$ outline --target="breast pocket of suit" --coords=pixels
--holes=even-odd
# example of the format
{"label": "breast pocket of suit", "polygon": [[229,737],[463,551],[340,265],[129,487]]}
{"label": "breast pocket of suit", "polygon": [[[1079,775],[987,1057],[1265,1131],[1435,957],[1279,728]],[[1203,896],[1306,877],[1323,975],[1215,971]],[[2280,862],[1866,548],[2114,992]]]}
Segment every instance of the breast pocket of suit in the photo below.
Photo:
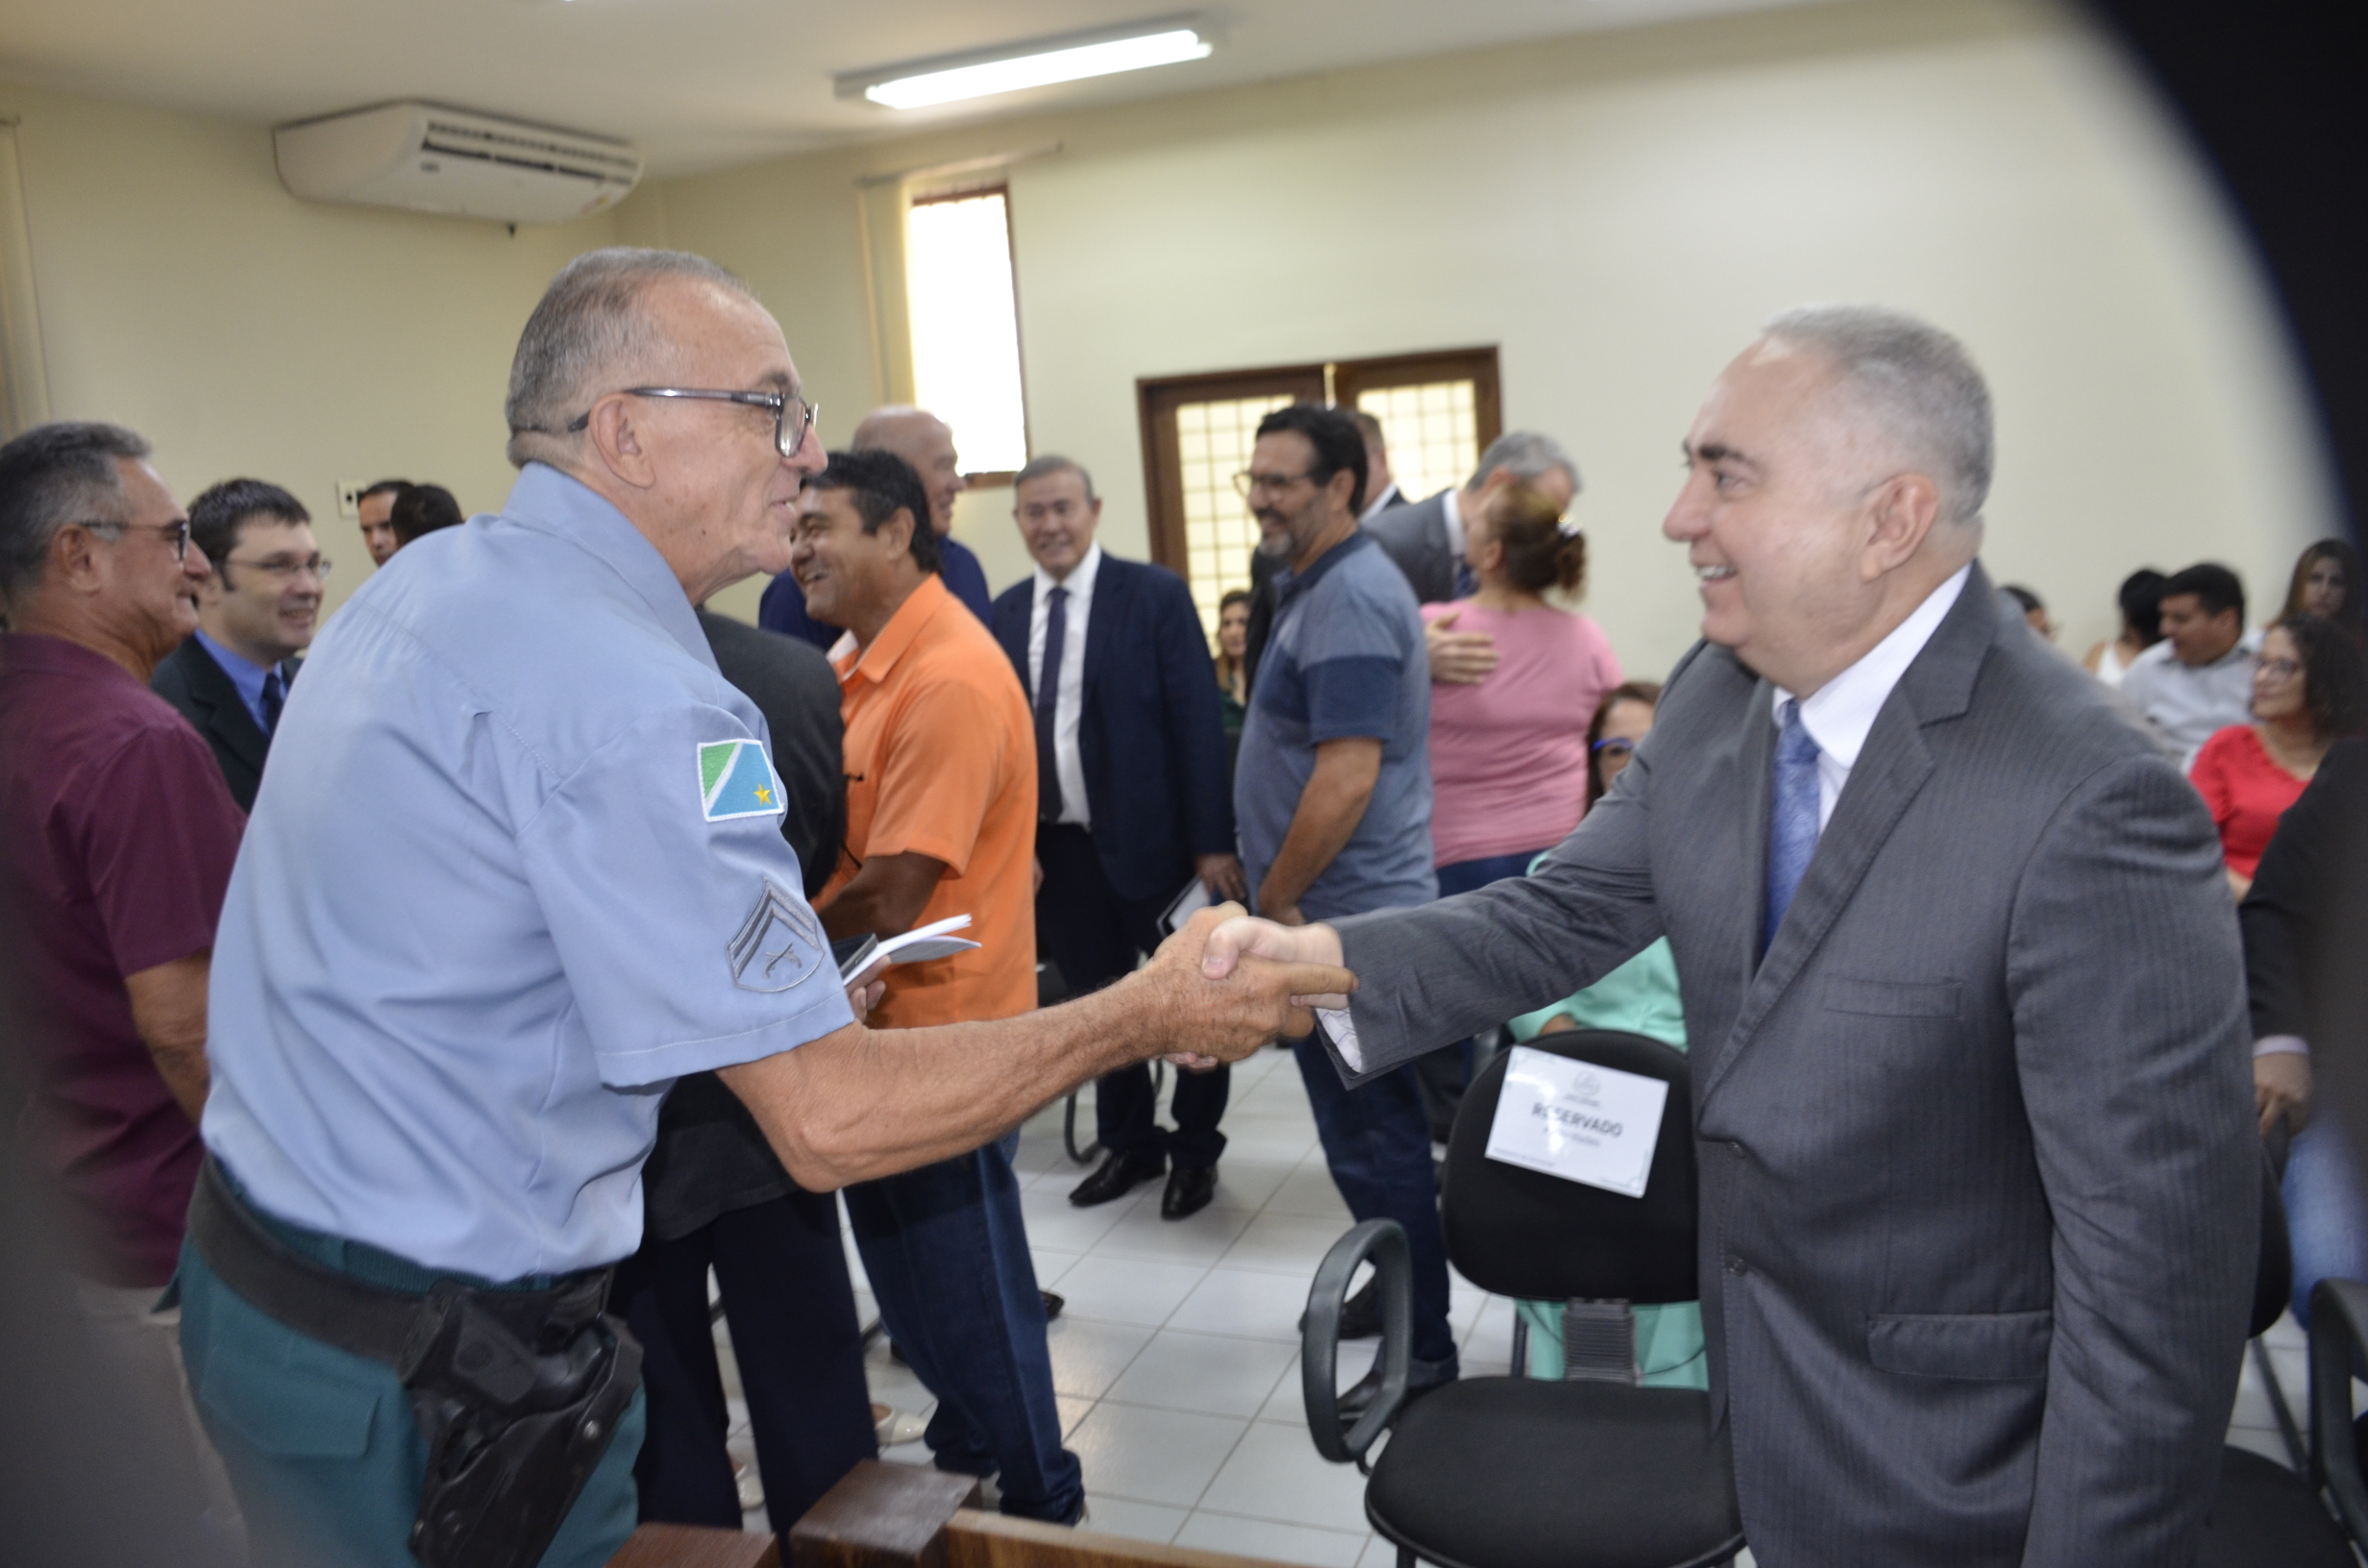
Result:
{"label": "breast pocket of suit", "polygon": [[1988,1313],[1873,1314],[1868,1319],[1867,1349],[1870,1362],[1881,1371],[1904,1376],[1994,1382],[2040,1380],[2047,1375],[2052,1340],[2052,1311],[2042,1310]]}

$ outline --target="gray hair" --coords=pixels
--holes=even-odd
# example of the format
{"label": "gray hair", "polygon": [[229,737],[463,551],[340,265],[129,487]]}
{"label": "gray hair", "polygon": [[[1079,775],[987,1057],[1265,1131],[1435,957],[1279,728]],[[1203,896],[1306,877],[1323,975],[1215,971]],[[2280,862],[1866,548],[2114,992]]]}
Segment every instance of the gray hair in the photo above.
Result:
{"label": "gray hair", "polygon": [[137,461],[150,456],[151,445],[136,431],[115,425],[92,422],[62,422],[37,426],[0,447],[0,604],[39,584],[53,541],[62,528],[75,523],[124,522],[120,515],[126,501],[119,459]]}
{"label": "gray hair", "polygon": [[735,275],[706,258],[689,253],[612,246],[575,257],[556,275],[527,323],[515,353],[505,407],[510,437],[506,454],[515,467],[573,452],[578,436],[566,429],[594,400],[617,387],[602,383],[642,373],[639,368],[663,359],[668,348],[643,306],[651,285],[668,277],[686,277],[714,283],[753,299],[752,290]]}
{"label": "gray hair", "polygon": [[1494,471],[1505,468],[1522,482],[1532,482],[1557,468],[1569,478],[1574,497],[1583,486],[1574,459],[1559,442],[1542,432],[1518,430],[1503,433],[1482,453],[1468,487],[1477,487]]}
{"label": "gray hair", "polygon": [[1938,486],[1941,520],[1963,525],[1980,521],[1994,465],[1993,413],[1986,381],[1960,339],[1907,313],[1869,306],[1808,306],[1782,312],[1764,325],[1764,334],[1814,350],[1833,361],[1840,388],[1879,420]]}
{"label": "gray hair", "polygon": [[1097,499],[1092,477],[1083,465],[1069,457],[1055,453],[1048,453],[1032,458],[1013,478],[1014,493],[1023,485],[1033,479],[1059,473],[1073,473],[1080,478],[1088,502]]}

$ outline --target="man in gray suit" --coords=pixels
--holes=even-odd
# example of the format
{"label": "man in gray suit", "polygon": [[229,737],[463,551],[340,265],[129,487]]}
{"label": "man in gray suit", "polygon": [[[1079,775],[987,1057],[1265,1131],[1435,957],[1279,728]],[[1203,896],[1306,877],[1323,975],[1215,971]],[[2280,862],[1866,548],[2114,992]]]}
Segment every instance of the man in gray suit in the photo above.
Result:
{"label": "man in gray suit", "polygon": [[1669,676],[1653,731],[1611,793],[1536,874],[1429,906],[1290,930],[1242,919],[1221,928],[1207,964],[1222,973],[1234,949],[1345,962],[1363,980],[1350,1009],[1324,1019],[1336,1062],[1351,1084],[1510,1013],[1566,995],[1665,933],[1683,977],[1702,1190],[1702,1288],[1714,1409],[1731,1425],[1738,1494],[1758,1562],[1789,1565],[2157,1564],[2188,1561],[2211,1494],[2248,1316],[2260,1196],[2239,946],[2208,818],[2195,795],[2067,664],[2000,611],[1977,557],[1992,447],[1987,390],[1957,341],[1913,319],[1862,307],[1817,307],[1782,315],[1717,380],[1684,446],[1690,473],[1665,525],[1701,578],[1704,638]]}

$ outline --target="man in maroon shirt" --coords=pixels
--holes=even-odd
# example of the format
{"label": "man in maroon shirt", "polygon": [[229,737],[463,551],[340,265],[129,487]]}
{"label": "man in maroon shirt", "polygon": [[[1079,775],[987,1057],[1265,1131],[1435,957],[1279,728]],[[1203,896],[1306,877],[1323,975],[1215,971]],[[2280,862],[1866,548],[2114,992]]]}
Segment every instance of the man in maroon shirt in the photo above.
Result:
{"label": "man in maroon shirt", "polygon": [[133,431],[101,424],[52,424],[30,430],[0,449],[0,869],[25,940],[17,961],[29,1013],[18,1035],[32,1045],[29,1134],[77,1227],[80,1303],[103,1348],[181,1398],[176,1312],[155,1308],[173,1272],[201,1150],[195,1124],[207,1096],[206,992],[214,930],[244,822],[203,739],[147,685],[155,666],[195,628],[199,586],[210,572],[204,552],[187,549],[188,520],[145,459],[150,447]]}

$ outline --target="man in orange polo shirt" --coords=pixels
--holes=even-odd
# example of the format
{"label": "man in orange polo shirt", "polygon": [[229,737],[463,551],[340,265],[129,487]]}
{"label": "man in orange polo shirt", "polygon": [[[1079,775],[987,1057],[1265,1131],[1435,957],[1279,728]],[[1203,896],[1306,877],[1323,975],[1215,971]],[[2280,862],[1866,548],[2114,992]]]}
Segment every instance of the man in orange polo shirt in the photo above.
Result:
{"label": "man in orange polo shirt", "polygon": [[[1032,720],[1014,673],[985,626],[942,584],[926,495],[915,471],[892,453],[835,453],[801,495],[790,565],[811,616],[852,634],[835,661],[842,682],[849,822],[844,853],[816,908],[829,936],[894,935],[953,914],[970,913],[978,949],[889,970],[873,1027],[906,1027],[1007,1017],[1035,1007],[1032,860],[1037,804]],[[1063,1446],[1039,1296],[1007,1142],[844,1190],[855,1238],[891,1338],[940,1403],[925,1435],[941,1470],[999,1476],[1004,1512],[1066,1524],[1083,1511],[1081,1466]]]}

